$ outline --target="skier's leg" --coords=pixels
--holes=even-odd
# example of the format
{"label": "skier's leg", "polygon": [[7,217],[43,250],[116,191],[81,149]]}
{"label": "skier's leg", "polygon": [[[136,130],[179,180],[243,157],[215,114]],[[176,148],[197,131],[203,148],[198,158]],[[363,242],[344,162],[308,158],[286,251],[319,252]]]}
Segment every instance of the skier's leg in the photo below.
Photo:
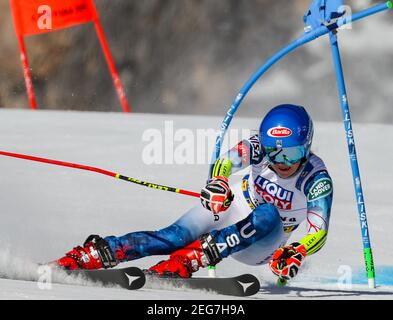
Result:
{"label": "skier's leg", "polygon": [[[173,253],[168,260],[162,261],[149,269],[153,273],[168,276],[166,275],[178,276],[188,278],[201,267],[205,267],[209,265],[215,265],[223,259],[236,253],[249,250],[256,245],[257,249],[252,251],[258,256],[252,259],[259,259],[261,256],[258,250],[262,251],[262,255],[266,255],[266,251],[263,245],[268,245],[267,251],[271,254],[281,243],[285,237],[283,232],[283,228],[279,213],[275,207],[269,204],[265,204],[255,209],[248,217],[237,223],[220,230],[213,230],[209,234],[201,236],[200,238],[188,246]],[[249,264],[249,261],[241,261]],[[275,249],[270,249],[273,245]]]}
{"label": "skier's leg", "polygon": [[110,236],[103,239],[98,236],[90,236],[85,242],[83,246],[79,246],[70,251],[63,257],[55,261],[54,264],[68,269],[98,269],[104,267],[112,267],[121,262],[133,260],[152,255],[164,255],[169,254],[193,242],[202,234],[212,230],[215,223],[214,216],[207,210],[200,205],[196,205],[173,224],[166,228],[156,231],[146,231],[130,233],[121,237]]}
{"label": "skier's leg", "polygon": [[121,262],[133,260],[148,256],[157,255],[168,255],[179,249],[183,248],[196,240],[202,235],[214,230],[223,228],[238,221],[243,217],[247,217],[251,211],[247,203],[241,200],[242,196],[240,186],[234,185],[234,192],[239,201],[234,201],[229,209],[220,216],[215,216],[200,204],[196,205],[171,225],[158,231],[133,232],[121,237],[116,237],[112,236],[105,238],[109,245],[115,253],[117,260]]}
{"label": "skier's leg", "polygon": [[190,210],[174,223],[167,227],[157,231],[147,231],[130,233],[120,237],[109,236],[105,238],[119,262],[133,260],[148,256],[157,255],[168,255],[177,250],[183,248],[197,239],[202,234],[206,233],[212,229],[214,225],[214,216],[199,204]]}
{"label": "skier's leg", "polygon": [[121,237],[110,236],[103,239],[98,236],[94,236],[94,241],[85,241],[84,247],[76,247],[54,263],[66,268],[90,268],[111,267],[120,262],[129,261],[148,256],[170,254],[179,249],[183,248],[196,240],[202,235],[214,230],[228,226],[248,215],[249,209],[246,204],[236,200],[229,209],[220,217],[215,216],[199,204],[190,210],[173,224],[166,228],[156,231],[146,231],[130,233]]}
{"label": "skier's leg", "polygon": [[240,262],[250,265],[259,265],[267,263],[277,248],[285,244],[288,239],[289,235],[284,232],[280,216],[278,210],[273,206],[269,204],[265,204],[258,207],[245,219],[227,228],[221,230],[213,231],[211,233],[220,249],[222,258],[230,256]]}

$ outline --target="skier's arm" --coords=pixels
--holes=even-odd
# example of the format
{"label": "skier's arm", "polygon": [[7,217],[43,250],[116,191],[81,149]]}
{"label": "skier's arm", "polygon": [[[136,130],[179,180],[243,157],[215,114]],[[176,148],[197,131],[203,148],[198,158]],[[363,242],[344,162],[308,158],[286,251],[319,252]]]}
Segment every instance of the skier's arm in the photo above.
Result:
{"label": "skier's arm", "polygon": [[230,188],[229,181],[229,176],[251,165],[261,162],[263,158],[259,142],[259,138],[256,134],[247,140],[243,140],[219,159],[217,160],[212,168],[210,179],[208,180],[207,184],[201,191],[201,202],[204,207],[215,214],[225,211],[229,208],[234,197]]}
{"label": "skier's arm", "polygon": [[217,160],[214,165],[212,171],[211,177],[223,176],[228,178],[231,175],[239,171],[244,169],[253,164],[256,164],[262,161],[263,155],[260,147],[259,138],[256,134],[250,138],[242,141]]}
{"label": "skier's arm", "polygon": [[330,177],[326,171],[323,171],[318,173],[307,182],[305,188],[305,193],[307,197],[307,228],[308,234],[300,242],[305,248],[307,252],[307,255],[311,255],[319,251],[323,247],[326,242],[327,238],[333,195],[333,184]]}

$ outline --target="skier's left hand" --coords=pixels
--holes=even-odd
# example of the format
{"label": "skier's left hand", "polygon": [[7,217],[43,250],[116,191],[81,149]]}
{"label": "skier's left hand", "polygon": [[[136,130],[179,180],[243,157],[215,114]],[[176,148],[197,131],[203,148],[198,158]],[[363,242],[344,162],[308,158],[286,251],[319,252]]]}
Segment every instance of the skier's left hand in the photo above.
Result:
{"label": "skier's left hand", "polygon": [[301,266],[303,261],[307,254],[305,247],[299,243],[292,243],[291,245],[279,248],[273,255],[271,261],[269,262],[269,266],[273,273],[277,276],[283,279],[288,280],[294,278],[297,274]]}

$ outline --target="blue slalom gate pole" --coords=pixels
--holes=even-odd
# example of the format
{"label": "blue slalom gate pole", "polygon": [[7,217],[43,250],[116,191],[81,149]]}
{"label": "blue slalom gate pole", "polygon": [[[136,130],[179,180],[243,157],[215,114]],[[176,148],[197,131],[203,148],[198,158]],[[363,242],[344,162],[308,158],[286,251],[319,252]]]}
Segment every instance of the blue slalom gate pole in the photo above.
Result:
{"label": "blue slalom gate pole", "polygon": [[368,281],[369,287],[373,289],[376,285],[375,280],[375,271],[373,257],[365,207],[364,198],[356,148],[354,135],[351,118],[349,105],[345,82],[337,35],[336,33],[332,32],[330,34],[330,40],[332,51],[335,68],[340,101],[346,134],[346,137],[348,146],[354,184],[359,217],[360,221],[366,267]]}
{"label": "blue slalom gate pole", "polygon": [[219,133],[216,140],[215,149],[213,153],[209,173],[209,178],[214,163],[220,156],[222,143],[223,143],[225,135],[235,115],[248,93],[259,79],[274,65],[290,53],[300,47],[343,26],[386,10],[392,9],[393,5],[391,0],[387,2],[382,3],[356,13],[351,16],[338,19],[330,23],[323,24],[318,27],[312,28],[300,37],[282,49],[273,56],[259,69],[253,74],[240,91],[227,113],[221,125]]}

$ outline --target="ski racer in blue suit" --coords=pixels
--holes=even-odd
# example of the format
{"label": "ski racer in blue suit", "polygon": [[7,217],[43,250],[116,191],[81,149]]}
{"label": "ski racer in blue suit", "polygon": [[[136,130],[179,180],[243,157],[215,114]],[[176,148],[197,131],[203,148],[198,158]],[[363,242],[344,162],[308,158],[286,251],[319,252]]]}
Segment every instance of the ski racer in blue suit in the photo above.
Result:
{"label": "ski racer in blue suit", "polygon": [[[275,107],[266,115],[261,124],[259,134],[241,142],[216,161],[212,169],[211,178],[201,192],[201,204],[191,209],[171,225],[158,231],[133,232],[120,237],[110,236],[103,238],[95,235],[89,236],[83,246],[77,247],[55,262],[61,267],[71,269],[94,269],[114,267],[120,263],[154,255],[170,255],[169,260],[161,261],[147,271],[156,275],[188,278],[201,267],[214,266],[228,256],[249,265],[259,265],[268,264],[274,274],[283,279],[288,280],[295,277],[305,258],[319,251],[324,245],[327,239],[333,195],[333,185],[332,180],[323,161],[311,151],[314,130],[311,118],[303,107],[288,104]],[[287,244],[289,237],[304,221],[306,226],[305,236],[294,243]],[[229,185],[229,176],[246,168],[250,169],[239,184]]]}

